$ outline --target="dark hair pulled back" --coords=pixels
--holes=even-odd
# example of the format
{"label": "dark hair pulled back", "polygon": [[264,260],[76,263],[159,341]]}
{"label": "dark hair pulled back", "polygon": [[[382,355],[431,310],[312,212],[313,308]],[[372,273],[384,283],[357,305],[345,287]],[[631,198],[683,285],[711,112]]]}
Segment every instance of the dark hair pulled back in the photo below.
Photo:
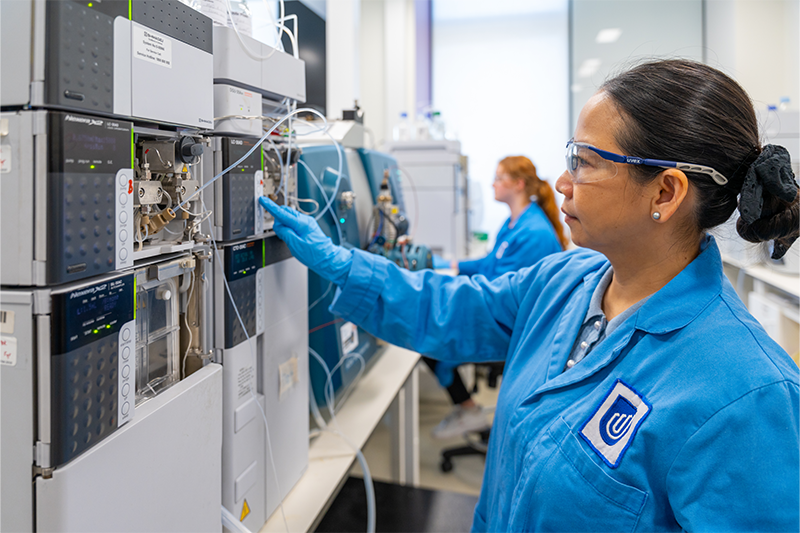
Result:
{"label": "dark hair pulled back", "polygon": [[[685,173],[696,190],[698,200],[695,215],[697,229],[704,231],[726,222],[739,204],[738,197],[752,164],[763,158],[756,117],[750,98],[741,86],[722,72],[706,65],[688,60],[665,60],[642,64],[605,82],[599,89],[610,97],[620,111],[623,125],[616,133],[616,141],[625,153],[633,156],[697,164],[712,167],[728,178],[728,183],[722,187],[707,175],[689,172]],[[779,197],[766,187],[757,189],[763,204],[760,213],[737,221],[737,232],[749,242],[775,241],[775,254],[783,255],[798,235],[798,194]],[[633,178],[643,184],[655,178],[662,168],[637,166],[629,169]],[[785,176],[789,163],[787,156],[785,164],[762,165],[765,173],[778,172]]]}

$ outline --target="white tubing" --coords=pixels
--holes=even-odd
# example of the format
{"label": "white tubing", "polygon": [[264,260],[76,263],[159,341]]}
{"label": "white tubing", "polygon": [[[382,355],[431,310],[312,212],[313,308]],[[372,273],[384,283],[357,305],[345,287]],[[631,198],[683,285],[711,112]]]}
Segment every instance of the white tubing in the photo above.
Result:
{"label": "white tubing", "polygon": [[[248,157],[274,132],[277,127],[291,116],[304,112],[308,112],[320,117],[327,126],[327,121],[323,115],[314,109],[308,108],[301,108],[290,112],[279,120],[256,142],[254,146],[239,159],[214,177],[176,206],[180,208],[218,179],[225,174],[229,172],[237,166]],[[331,137],[334,143],[337,142]]]}
{"label": "white tubing", "polygon": [[[331,429],[327,426],[323,426],[321,430],[338,436],[354,450],[355,454],[363,473],[367,503],[367,533],[375,533],[376,523],[376,506],[374,489],[374,485],[367,462],[361,450],[342,433],[335,418],[335,413],[332,396],[332,384],[330,388],[330,396],[328,393],[328,387],[331,383],[332,374],[322,357],[309,347],[309,353],[318,360],[327,376],[326,387],[326,399],[331,417],[331,424],[337,429]],[[314,398],[314,406],[316,402]],[[311,395],[313,398],[313,391]]]}

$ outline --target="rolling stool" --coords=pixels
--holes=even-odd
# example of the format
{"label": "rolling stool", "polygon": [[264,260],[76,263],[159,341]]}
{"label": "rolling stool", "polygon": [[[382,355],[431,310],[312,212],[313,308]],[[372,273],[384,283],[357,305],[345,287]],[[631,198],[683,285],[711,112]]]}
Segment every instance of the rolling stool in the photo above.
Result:
{"label": "rolling stool", "polygon": [[[474,455],[481,455],[485,457],[487,451],[491,428],[478,432],[479,440],[473,440],[469,437],[469,433],[464,435],[468,445],[443,450],[441,454],[440,468],[443,473],[450,472],[453,468],[452,460],[454,457]],[[485,374],[487,381],[487,385],[492,388],[496,388],[498,379],[502,374],[504,367],[504,363],[476,364],[476,373]],[[477,379],[472,391],[477,392]]]}

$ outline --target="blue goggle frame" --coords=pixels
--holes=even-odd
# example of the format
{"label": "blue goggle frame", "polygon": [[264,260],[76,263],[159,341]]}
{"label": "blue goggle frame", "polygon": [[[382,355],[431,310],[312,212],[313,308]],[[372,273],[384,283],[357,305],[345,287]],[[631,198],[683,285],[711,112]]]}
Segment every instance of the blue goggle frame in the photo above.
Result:
{"label": "blue goggle frame", "polygon": [[719,185],[724,185],[728,183],[728,179],[723,175],[711,167],[694,164],[636,157],[617,154],[600,149],[585,143],[576,142],[573,140],[569,140],[566,146],[567,152],[573,144],[590,150],[594,152],[604,159],[612,162],[624,164],[652,166],[662,168],[675,168],[682,171],[700,173],[708,175]]}

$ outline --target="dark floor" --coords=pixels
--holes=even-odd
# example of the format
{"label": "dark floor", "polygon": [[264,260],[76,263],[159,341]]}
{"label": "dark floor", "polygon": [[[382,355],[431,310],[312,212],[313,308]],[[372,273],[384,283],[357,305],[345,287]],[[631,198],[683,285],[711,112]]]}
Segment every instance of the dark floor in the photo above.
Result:
{"label": "dark floor", "polygon": [[[470,531],[474,508],[477,503],[478,497],[452,492],[407,487],[389,483],[375,481],[376,510],[376,533],[457,533]],[[316,530],[317,533],[345,533],[366,531],[367,517],[366,496],[363,479],[350,476]]]}

